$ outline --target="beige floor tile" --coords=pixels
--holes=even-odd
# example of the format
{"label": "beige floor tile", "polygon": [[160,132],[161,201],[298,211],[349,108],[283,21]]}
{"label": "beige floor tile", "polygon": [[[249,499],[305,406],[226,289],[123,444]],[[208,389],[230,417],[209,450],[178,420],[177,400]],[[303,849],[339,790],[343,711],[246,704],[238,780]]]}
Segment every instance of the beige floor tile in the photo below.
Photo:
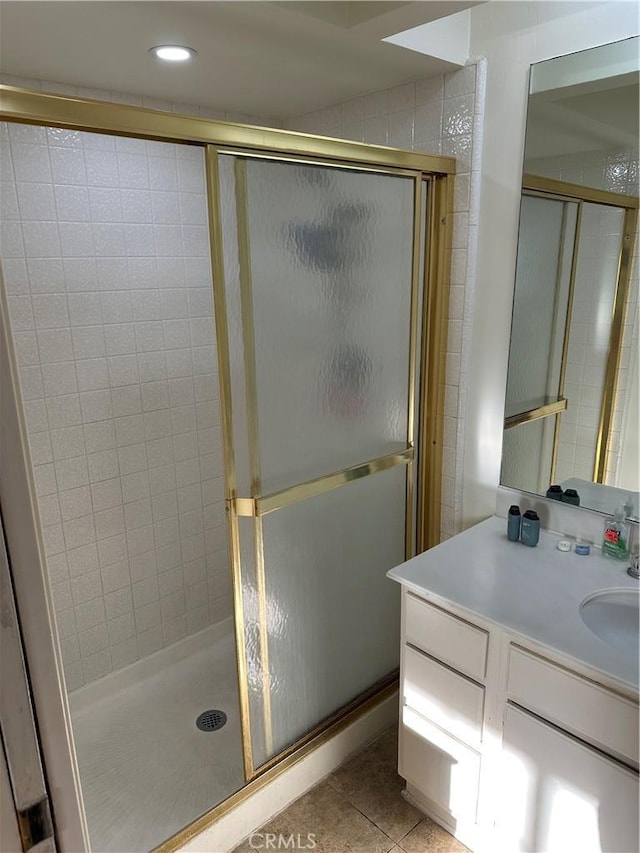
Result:
{"label": "beige floor tile", "polygon": [[468,849],[450,834],[437,824],[428,818],[425,818],[399,842],[400,849],[406,853],[469,853]]}
{"label": "beige floor tile", "polygon": [[[368,820],[340,794],[325,782],[313,789],[291,805],[258,832],[265,834],[274,833],[276,848],[280,834],[286,840],[293,835],[297,850],[311,849],[311,835],[315,842],[314,853],[388,853],[395,843]],[[246,853],[266,846],[266,839],[253,834],[253,845],[251,837],[236,849],[233,853]],[[279,849],[286,849],[283,841]]]}
{"label": "beige floor tile", "polygon": [[405,783],[397,773],[397,729],[393,727],[329,777],[328,782],[333,788],[341,793],[360,811],[390,837],[397,842],[419,823],[423,815],[400,795]]}

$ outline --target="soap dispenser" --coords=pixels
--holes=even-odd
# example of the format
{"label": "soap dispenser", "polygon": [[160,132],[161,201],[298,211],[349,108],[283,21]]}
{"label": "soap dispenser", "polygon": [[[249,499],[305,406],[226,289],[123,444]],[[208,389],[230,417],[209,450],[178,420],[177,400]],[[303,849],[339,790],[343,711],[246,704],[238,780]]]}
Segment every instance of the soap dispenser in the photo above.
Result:
{"label": "soap dispenser", "polygon": [[605,519],[602,549],[603,555],[611,558],[623,560],[629,556],[629,531],[628,526],[625,521],[625,510],[623,505],[620,505],[612,517]]}

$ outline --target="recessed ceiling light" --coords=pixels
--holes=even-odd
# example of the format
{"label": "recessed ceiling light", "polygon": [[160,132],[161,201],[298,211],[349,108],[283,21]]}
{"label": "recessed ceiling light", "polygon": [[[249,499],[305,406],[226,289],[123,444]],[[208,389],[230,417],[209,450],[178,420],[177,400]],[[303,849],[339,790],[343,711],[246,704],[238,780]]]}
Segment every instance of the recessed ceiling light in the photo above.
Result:
{"label": "recessed ceiling light", "polygon": [[159,45],[151,48],[149,52],[155,55],[158,59],[169,62],[183,62],[193,58],[197,55],[197,51],[190,47],[174,45]]}

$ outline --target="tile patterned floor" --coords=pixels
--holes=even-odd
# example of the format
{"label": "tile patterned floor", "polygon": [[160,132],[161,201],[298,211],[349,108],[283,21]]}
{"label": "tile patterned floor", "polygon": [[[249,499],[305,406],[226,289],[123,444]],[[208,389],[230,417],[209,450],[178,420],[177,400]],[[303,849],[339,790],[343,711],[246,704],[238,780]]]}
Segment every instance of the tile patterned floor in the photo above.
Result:
{"label": "tile patterned floor", "polygon": [[[315,844],[314,853],[468,853],[467,848],[401,797],[404,781],[397,774],[397,731],[395,727],[384,734],[259,830],[264,835],[271,833],[296,838],[298,850],[309,849],[308,834],[313,833]],[[249,838],[235,849],[234,853],[250,853],[265,844],[265,839],[254,837],[253,847]]]}

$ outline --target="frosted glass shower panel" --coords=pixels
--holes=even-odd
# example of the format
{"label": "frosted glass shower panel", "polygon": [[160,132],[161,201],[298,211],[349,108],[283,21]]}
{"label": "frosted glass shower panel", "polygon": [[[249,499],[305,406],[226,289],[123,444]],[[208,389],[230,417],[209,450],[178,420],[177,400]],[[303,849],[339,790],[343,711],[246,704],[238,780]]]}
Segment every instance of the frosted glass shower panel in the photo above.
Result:
{"label": "frosted glass shower panel", "polygon": [[[404,560],[406,466],[385,471],[263,517],[266,610],[273,754],[280,751],[398,667],[399,597],[384,573]],[[271,757],[255,755],[256,764]]]}
{"label": "frosted glass shower panel", "polygon": [[238,224],[236,204],[236,181],[234,171],[234,159],[223,155],[219,160],[219,184],[221,219],[220,223],[222,237],[226,310],[228,329],[229,371],[232,418],[232,445],[234,449],[234,464],[236,487],[239,494],[250,494],[251,481],[248,451],[247,400],[244,347],[245,343],[241,303],[240,268],[238,237]]}
{"label": "frosted glass shower panel", "polygon": [[584,203],[583,208],[568,347],[565,391],[573,421],[579,427],[569,441],[563,441],[559,448],[558,461],[564,471],[572,468],[572,476],[589,480],[593,479],[597,444],[611,335],[624,223],[624,211],[620,208]]}
{"label": "frosted glass shower panel", "polygon": [[252,300],[262,490],[264,494],[406,447],[413,232],[413,179],[304,164],[250,160],[239,165],[246,168],[246,216]]}
{"label": "frosted glass shower panel", "polygon": [[551,416],[513,427],[504,431],[501,479],[503,485],[539,494],[545,492],[552,479],[551,473],[556,416]]}
{"label": "frosted glass shower panel", "polygon": [[572,250],[576,224],[576,204],[523,195],[521,210],[506,402],[506,417],[535,408],[558,397],[562,351],[566,318]]}

